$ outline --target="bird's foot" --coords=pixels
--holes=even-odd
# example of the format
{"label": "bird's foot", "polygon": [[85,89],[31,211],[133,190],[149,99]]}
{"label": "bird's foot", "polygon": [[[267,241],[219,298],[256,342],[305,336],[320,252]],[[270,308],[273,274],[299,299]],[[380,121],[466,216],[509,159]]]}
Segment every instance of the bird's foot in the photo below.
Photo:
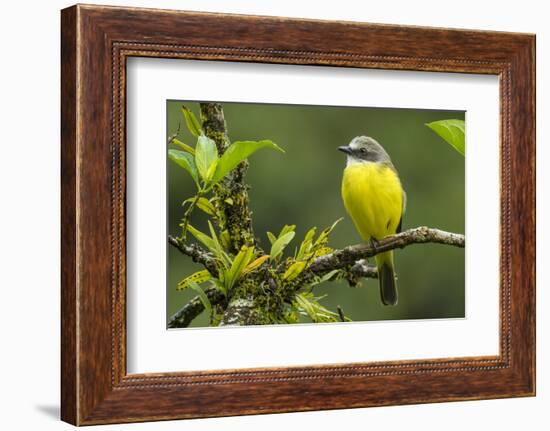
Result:
{"label": "bird's foot", "polygon": [[370,239],[370,247],[374,249],[376,249],[378,247],[379,243],[379,241],[372,237]]}

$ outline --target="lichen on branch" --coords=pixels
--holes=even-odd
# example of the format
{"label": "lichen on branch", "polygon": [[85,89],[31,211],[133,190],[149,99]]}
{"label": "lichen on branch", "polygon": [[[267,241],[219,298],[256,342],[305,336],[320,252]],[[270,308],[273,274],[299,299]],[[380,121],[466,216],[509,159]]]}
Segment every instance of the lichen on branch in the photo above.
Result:
{"label": "lichen on branch", "polygon": [[[205,306],[198,295],[192,299],[169,319],[167,327],[171,329],[178,328],[187,328],[191,322],[205,310]],[[212,287],[205,290],[205,293],[213,307],[223,303],[225,296],[218,290]]]}
{"label": "lichen on branch", "polygon": [[212,275],[216,276],[218,272],[216,262],[214,257],[209,253],[196,244],[185,244],[180,240],[170,235],[169,234],[168,239],[169,244],[176,248],[182,253],[190,257],[192,261],[203,265]]}
{"label": "lichen on branch", "polygon": [[465,247],[465,239],[464,235],[444,231],[423,226],[407,230],[398,234],[390,236],[378,241],[376,245],[361,244],[349,246],[326,255],[318,257],[308,269],[308,272],[314,274],[322,274],[337,269],[342,269],[349,265],[354,264],[359,260],[375,256],[376,254],[414,244],[431,243],[435,243],[448,245],[463,248]]}

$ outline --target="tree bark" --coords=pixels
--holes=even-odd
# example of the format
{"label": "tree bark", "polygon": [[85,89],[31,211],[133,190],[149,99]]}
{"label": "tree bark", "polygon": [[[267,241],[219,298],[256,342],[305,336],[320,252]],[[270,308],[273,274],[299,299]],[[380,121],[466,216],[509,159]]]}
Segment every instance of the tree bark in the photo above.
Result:
{"label": "tree bark", "polygon": [[[205,308],[198,295],[196,296],[170,318],[167,326],[171,329],[176,328],[183,328],[188,327],[191,322],[199,315],[203,312]],[[214,306],[223,302],[225,298],[223,294],[214,287],[205,290],[205,293],[209,300],[212,306]]]}
{"label": "tree bark", "polygon": [[361,244],[349,246],[326,255],[316,258],[306,272],[317,275],[326,273],[336,269],[342,269],[357,262],[358,260],[372,257],[379,253],[405,247],[413,244],[432,243],[443,244],[463,248],[465,247],[465,239],[464,235],[444,231],[423,226],[407,230],[398,234],[386,237],[375,244]]}

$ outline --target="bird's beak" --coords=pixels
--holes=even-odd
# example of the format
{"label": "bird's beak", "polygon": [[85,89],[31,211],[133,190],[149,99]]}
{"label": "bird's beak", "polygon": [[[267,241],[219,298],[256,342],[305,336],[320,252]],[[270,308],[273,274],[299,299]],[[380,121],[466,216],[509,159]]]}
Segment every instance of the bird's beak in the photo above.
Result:
{"label": "bird's beak", "polygon": [[338,150],[343,152],[349,155],[350,154],[352,153],[352,149],[348,146],[341,146],[337,148],[339,149]]}

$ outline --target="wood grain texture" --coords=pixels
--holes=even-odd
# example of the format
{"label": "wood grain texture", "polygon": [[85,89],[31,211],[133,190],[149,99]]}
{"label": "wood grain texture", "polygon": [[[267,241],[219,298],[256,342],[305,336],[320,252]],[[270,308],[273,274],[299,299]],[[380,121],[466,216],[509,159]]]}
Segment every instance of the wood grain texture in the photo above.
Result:
{"label": "wood grain texture", "polygon": [[[312,410],[533,395],[535,390],[535,194],[534,89],[535,39],[533,35],[229,15],[78,5],[62,12],[62,419],[77,425],[197,417]],[[126,375],[125,307],[126,287],[125,248],[126,58],[136,56],[369,68],[494,74],[500,76],[501,132],[501,205],[500,356],[433,359],[429,360],[278,368]]]}
{"label": "wood grain texture", "polygon": [[76,9],[72,7],[62,15],[61,28],[61,138],[62,142],[61,155],[61,245],[62,264],[61,269],[61,312],[62,316],[61,325],[61,416],[63,420],[73,423],[77,422],[77,409],[78,401],[76,377],[78,373],[77,354],[77,335],[76,260],[77,251],[76,246],[76,216],[77,212],[76,197],[76,102],[77,27]]}

